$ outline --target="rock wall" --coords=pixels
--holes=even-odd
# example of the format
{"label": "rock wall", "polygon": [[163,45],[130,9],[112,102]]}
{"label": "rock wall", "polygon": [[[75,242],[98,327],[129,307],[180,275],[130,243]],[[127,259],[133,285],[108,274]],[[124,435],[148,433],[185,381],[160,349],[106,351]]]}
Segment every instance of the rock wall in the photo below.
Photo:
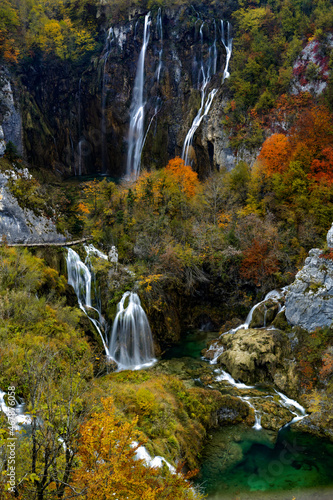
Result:
{"label": "rock wall", "polygon": [[18,99],[14,97],[14,86],[12,77],[5,67],[0,67],[0,155],[3,155],[7,142],[11,141],[17,147],[18,154],[23,155],[23,140],[22,121]]}
{"label": "rock wall", "polygon": [[286,319],[293,325],[298,325],[309,331],[312,331],[319,327],[331,326],[333,322],[333,262],[332,258],[333,238],[333,224],[327,236],[328,253],[318,249],[311,249],[308,257],[305,261],[304,267],[297,273],[295,281],[288,287],[288,291],[286,297]]}
{"label": "rock wall", "polygon": [[25,244],[47,242],[65,242],[66,238],[57,232],[54,224],[45,217],[38,216],[28,209],[23,209],[19,206],[17,201],[11,194],[6,186],[7,182],[6,176],[0,173],[0,236],[3,242],[10,244]]}
{"label": "rock wall", "polygon": [[[102,5],[99,14],[101,21],[101,52],[93,58],[89,66],[84,68],[74,67],[55,60],[36,60],[22,69],[20,77],[22,93],[24,140],[27,158],[31,163],[56,170],[66,175],[85,174],[100,172],[116,177],[125,174],[130,111],[137,65],[143,39],[144,12],[132,12],[128,20],[113,26],[107,24],[107,8]],[[162,9],[162,39],[157,24],[157,9],[151,11],[150,37],[145,60],[145,82],[144,89],[146,141],[142,156],[142,166],[148,168],[165,166],[170,158],[181,154],[185,137],[200,106],[201,62],[208,73],[208,59],[212,56],[213,46],[216,40],[216,74],[212,75],[207,87],[207,93],[215,87],[217,92],[208,115],[204,118],[194,137],[193,149],[191,153],[194,167],[202,178],[212,170],[225,166],[229,169],[233,167],[236,157],[231,149],[221,124],[224,114],[223,102],[228,97],[227,80],[222,86],[222,78],[226,60],[226,51],[222,42],[221,19],[229,20],[231,8],[223,4],[204,8],[198,13],[192,6]],[[161,51],[162,66],[158,72]]]}

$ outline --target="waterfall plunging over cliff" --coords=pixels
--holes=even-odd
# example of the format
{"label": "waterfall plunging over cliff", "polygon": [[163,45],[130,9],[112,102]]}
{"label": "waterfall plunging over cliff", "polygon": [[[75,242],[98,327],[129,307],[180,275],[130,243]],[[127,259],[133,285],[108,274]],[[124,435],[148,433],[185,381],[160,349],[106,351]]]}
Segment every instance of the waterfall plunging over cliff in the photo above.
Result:
{"label": "waterfall plunging over cliff", "polygon": [[[155,361],[152,335],[148,319],[141,305],[139,297],[136,293],[126,292],[117,306],[117,314],[115,318],[110,339],[108,339],[108,325],[102,314],[98,288],[95,281],[90,258],[91,254],[101,259],[108,260],[108,257],[92,245],[85,245],[87,256],[84,264],[78,255],[72,248],[67,248],[67,254],[66,258],[68,275],[68,283],[73,286],[78,299],[79,306],[94,325],[100,336],[108,359],[117,362],[118,370],[131,369],[138,369],[152,365]],[[118,259],[116,249],[112,246],[110,262],[117,265]],[[92,304],[92,284],[96,285],[94,291],[94,308]],[[98,315],[98,320],[91,315],[94,310]]]}
{"label": "waterfall plunging over cliff", "polygon": [[156,25],[157,31],[157,35],[160,41],[160,48],[158,52],[159,59],[158,61],[158,65],[156,75],[157,82],[159,82],[162,68],[162,64],[163,46],[163,34],[162,21],[161,8],[159,8],[157,16]]}
{"label": "waterfall plunging over cliff", "polygon": [[[205,22],[202,23],[200,29],[201,51],[201,61],[198,79],[198,84],[201,94],[201,102],[200,107],[185,138],[182,153],[182,158],[186,165],[191,165],[192,161],[190,157],[194,134],[200,125],[204,117],[208,115],[210,109],[214,98],[218,90],[217,88],[213,88],[207,95],[207,90],[212,77],[216,73],[217,67],[216,28],[216,24],[214,20],[214,28],[215,36],[214,41],[209,51],[207,64],[204,63],[203,52],[203,29]],[[230,25],[228,21],[227,26],[227,41],[225,38],[224,27],[224,23],[221,19],[221,39],[226,51],[226,62],[222,82],[229,77],[228,67],[231,54],[232,44],[232,40],[230,37]]]}
{"label": "waterfall plunging over cliff", "polygon": [[230,74],[228,70],[229,66],[229,62],[231,57],[232,49],[232,39],[230,33],[231,27],[229,21],[227,21],[227,38],[225,37],[224,22],[225,21],[221,20],[221,40],[223,45],[224,45],[226,52],[226,62],[223,75],[222,84],[224,80],[230,77]]}
{"label": "waterfall plunging over cliff", "polygon": [[[101,337],[107,358],[111,359],[111,358],[107,344],[107,324],[101,313],[100,304],[96,308],[92,306],[91,292],[92,280],[92,273],[87,264],[83,263],[77,253],[73,249],[69,248],[66,258],[68,277],[68,283],[72,285],[77,296],[79,305],[81,309],[88,317],[95,327]],[[94,311],[98,313],[99,320],[97,320],[88,313]],[[87,252],[88,257],[92,250],[90,245]]]}
{"label": "waterfall plunging over cliff", "polygon": [[136,293],[126,292],[123,296],[117,307],[117,314],[114,322],[109,345],[109,351],[111,356],[117,362],[119,370],[130,369],[138,369],[149,366],[155,363],[153,341],[148,319],[141,305],[139,297]]}
{"label": "waterfall plunging over cliff", "polygon": [[128,149],[126,175],[130,176],[134,175],[136,177],[139,173],[141,161],[141,156],[144,143],[144,130],[145,104],[143,96],[144,84],[144,74],[146,50],[149,41],[151,18],[150,11],[145,17],[143,43],[141,51],[139,56],[132,99],[130,117],[130,122],[128,138]]}

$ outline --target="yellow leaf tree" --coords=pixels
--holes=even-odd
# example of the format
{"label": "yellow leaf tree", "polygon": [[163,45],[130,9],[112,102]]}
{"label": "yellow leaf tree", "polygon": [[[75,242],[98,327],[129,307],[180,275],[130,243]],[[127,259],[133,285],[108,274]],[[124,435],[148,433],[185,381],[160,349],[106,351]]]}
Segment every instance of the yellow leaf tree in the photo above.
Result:
{"label": "yellow leaf tree", "polygon": [[91,500],[102,499],[106,500],[115,498],[115,493],[118,500],[152,500],[159,499],[188,500],[192,499],[198,500],[202,498],[200,494],[196,493],[187,480],[189,476],[185,476],[178,471],[173,474],[165,465],[162,469],[148,466],[143,460],[136,460],[136,451],[139,445],[133,446],[134,442],[143,442],[143,437],[136,425],[137,417],[129,422],[123,422],[121,418],[117,416],[112,398],[106,398],[102,400],[104,410],[100,413],[94,413],[91,417],[82,427],[79,451],[81,466],[76,472],[74,478],[75,489],[81,488],[84,499]]}

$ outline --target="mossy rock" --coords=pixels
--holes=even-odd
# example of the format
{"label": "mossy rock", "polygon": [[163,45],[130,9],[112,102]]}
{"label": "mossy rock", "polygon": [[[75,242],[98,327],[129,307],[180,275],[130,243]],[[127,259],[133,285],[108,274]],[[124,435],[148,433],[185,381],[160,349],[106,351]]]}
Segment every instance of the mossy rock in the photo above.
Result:
{"label": "mossy rock", "polygon": [[274,319],[278,313],[280,305],[276,302],[271,300],[268,300],[264,302],[254,310],[250,324],[250,328],[254,328],[265,327],[271,324]]}
{"label": "mossy rock", "polygon": [[222,405],[217,412],[217,416],[218,424],[222,426],[225,425],[235,424],[243,422],[249,417],[250,413],[250,409],[249,405],[244,402],[240,399],[236,397],[229,395],[222,395]]}

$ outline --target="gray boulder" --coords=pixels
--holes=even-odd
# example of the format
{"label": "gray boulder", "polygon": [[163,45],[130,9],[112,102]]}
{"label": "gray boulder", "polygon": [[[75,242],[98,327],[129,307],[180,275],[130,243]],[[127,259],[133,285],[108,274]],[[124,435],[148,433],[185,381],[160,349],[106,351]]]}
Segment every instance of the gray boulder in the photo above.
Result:
{"label": "gray boulder", "polygon": [[333,248],[333,222],[332,225],[327,234],[327,245],[329,248]]}
{"label": "gray boulder", "polygon": [[[304,267],[297,273],[295,280],[288,288],[286,296],[285,308],[285,314],[289,323],[300,326],[308,331],[312,331],[319,327],[331,326],[333,321],[333,260],[321,256],[323,251],[319,249],[311,249],[308,257],[305,261]],[[327,236],[328,246],[333,247],[333,225]]]}
{"label": "gray boulder", "polygon": [[0,239],[10,244],[54,243],[66,242],[66,238],[58,233],[53,222],[44,217],[37,216],[30,210],[21,208],[13,195],[9,191],[6,185],[7,181],[6,177],[0,173]]}

